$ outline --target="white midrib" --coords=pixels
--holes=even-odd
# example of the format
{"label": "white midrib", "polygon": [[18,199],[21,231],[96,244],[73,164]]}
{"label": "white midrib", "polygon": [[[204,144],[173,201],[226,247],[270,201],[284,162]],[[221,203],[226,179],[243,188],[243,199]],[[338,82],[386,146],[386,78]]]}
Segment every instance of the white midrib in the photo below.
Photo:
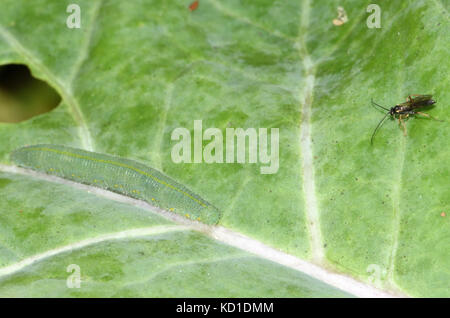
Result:
{"label": "white midrib", "polygon": [[[394,161],[398,163],[397,171],[397,175],[393,184],[394,184],[392,191],[393,220],[392,231],[393,235],[391,252],[389,256],[388,262],[387,277],[387,281],[390,286],[391,290],[398,290],[394,277],[395,269],[395,262],[397,253],[399,237],[400,233],[401,211],[401,192],[403,177],[403,172],[406,154],[406,138],[399,138],[398,158]],[[400,71],[402,72],[398,72],[399,79],[399,83],[405,83],[405,75],[404,71]]]}
{"label": "white midrib", "polygon": [[302,164],[301,168],[303,180],[303,189],[305,204],[305,211],[307,219],[307,223],[310,235],[312,260],[320,264],[324,259],[323,243],[320,225],[320,218],[318,204],[316,195],[314,170],[313,153],[311,135],[311,118],[313,94],[315,78],[312,62],[308,56],[304,56],[305,73],[306,77],[304,82],[303,95],[303,99],[301,111],[302,115],[300,129],[300,146],[302,157]]}
{"label": "white midrib", "polygon": [[308,52],[306,44],[307,36],[307,31],[309,27],[310,8],[310,4],[309,0],[304,0],[302,4],[301,22],[299,29],[299,37],[297,40],[296,45],[299,52],[299,56],[303,63],[304,75],[304,79],[300,93],[301,107],[301,115],[300,134],[299,139],[302,158],[301,170],[302,174],[303,185],[302,189],[304,194],[306,219],[307,225],[309,231],[311,256],[313,262],[321,265],[324,261],[324,256],[323,243],[320,225],[320,217],[315,187],[314,164],[313,158],[311,117],[315,80],[315,64],[312,60]]}
{"label": "white midrib", "polygon": [[9,275],[37,262],[53,256],[79,248],[109,240],[116,240],[149,235],[178,230],[192,230],[200,232],[217,240],[240,249],[256,255],[262,258],[288,267],[306,274],[334,287],[359,297],[401,297],[406,296],[399,293],[394,294],[383,291],[343,274],[339,274],[313,263],[301,259],[266,245],[257,240],[245,236],[238,232],[227,229],[220,226],[210,226],[190,220],[181,216],[152,206],[146,202],[105,190],[29,170],[12,166],[0,165],[0,171],[25,175],[48,181],[67,185],[119,202],[129,204],[159,215],[179,225],[173,226],[162,226],[150,228],[134,229],[108,234],[74,243],[32,256],[19,262],[0,269],[0,276]]}
{"label": "white midrib", "polygon": [[391,253],[389,257],[387,278],[391,288],[396,289],[397,287],[395,283],[394,277],[395,267],[395,262],[397,251],[399,238],[400,228],[401,214],[400,205],[401,195],[402,177],[405,158],[406,147],[406,143],[405,138],[400,138],[399,160],[396,161],[399,162],[397,182],[395,182],[394,187],[392,192],[393,210],[394,219],[393,224],[393,241]]}

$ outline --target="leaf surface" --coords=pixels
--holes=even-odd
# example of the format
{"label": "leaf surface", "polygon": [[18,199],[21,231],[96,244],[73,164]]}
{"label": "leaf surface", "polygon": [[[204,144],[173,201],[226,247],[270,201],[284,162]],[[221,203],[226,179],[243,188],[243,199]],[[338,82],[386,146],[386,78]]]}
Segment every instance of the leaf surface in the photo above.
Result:
{"label": "leaf surface", "polygon": [[[445,62],[450,48],[448,4],[443,1],[381,1],[381,29],[366,27],[368,1],[342,1],[349,21],[341,26],[332,25],[337,15],[337,5],[328,1],[271,1],[203,0],[195,11],[189,11],[190,1],[78,1],[82,11],[82,29],[68,29],[65,23],[68,15],[64,1],[6,1],[0,13],[0,64],[21,63],[29,66],[34,76],[47,81],[62,97],[61,105],[50,112],[18,124],[0,124],[0,159],[9,166],[9,152],[23,145],[42,143],[62,144],[139,160],[177,179],[225,212],[221,225],[300,258],[346,274],[383,289],[413,296],[450,296],[449,151],[449,64]],[[80,290],[84,296],[296,296],[339,295],[333,288],[275,264],[248,255],[191,232],[169,230],[165,233],[86,246],[72,253],[57,254],[0,281],[1,295],[76,295],[65,287],[65,264],[79,260],[81,268],[89,268],[86,279],[90,287]],[[4,267],[53,249],[101,235],[143,227],[169,227],[166,221],[133,209],[48,183],[33,187],[31,178],[3,175],[1,218],[2,248],[0,262]],[[217,127],[225,134],[226,128],[280,128],[280,168],[276,174],[262,175],[259,164],[174,164],[171,159],[171,131],[184,126],[193,133],[193,120],[202,119],[203,129]],[[374,146],[370,146],[370,135],[383,114],[370,106],[370,98],[387,107],[403,102],[409,94],[433,94],[438,104],[427,112],[445,122],[416,118],[407,120],[408,136],[404,138],[395,121],[387,121],[376,137]],[[224,289],[228,277],[253,276],[251,282]],[[141,276],[148,277],[149,282],[135,281]],[[101,292],[104,283],[114,287]],[[141,251],[155,257],[139,257]],[[68,192],[59,198],[53,192]],[[35,215],[23,223],[26,214]],[[24,210],[21,220],[16,210]]]}

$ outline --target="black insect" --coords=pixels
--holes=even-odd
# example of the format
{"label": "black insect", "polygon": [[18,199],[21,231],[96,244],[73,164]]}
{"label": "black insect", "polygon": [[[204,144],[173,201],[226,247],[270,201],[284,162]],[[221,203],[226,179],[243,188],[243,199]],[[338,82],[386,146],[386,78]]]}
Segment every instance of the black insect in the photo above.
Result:
{"label": "black insect", "polygon": [[419,109],[428,107],[436,103],[432,98],[432,95],[409,95],[405,103],[398,104],[393,107],[389,109],[380,105],[376,103],[372,100],[372,104],[381,108],[387,111],[386,115],[383,117],[376,127],[371,137],[371,144],[373,144],[373,140],[375,135],[377,131],[381,126],[384,122],[389,114],[392,118],[397,118],[404,131],[405,137],[407,133],[406,126],[403,120],[407,118],[411,115],[415,115],[417,114],[440,121],[440,120],[434,118],[427,114],[418,111]]}

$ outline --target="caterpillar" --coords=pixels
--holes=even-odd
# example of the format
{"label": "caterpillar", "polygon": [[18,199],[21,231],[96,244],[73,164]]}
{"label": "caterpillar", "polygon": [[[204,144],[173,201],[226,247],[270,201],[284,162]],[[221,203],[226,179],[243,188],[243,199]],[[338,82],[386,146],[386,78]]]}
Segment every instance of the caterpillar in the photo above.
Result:
{"label": "caterpillar", "polygon": [[41,172],[112,191],[145,201],[153,205],[161,208],[207,224],[217,224],[222,216],[218,209],[184,186],[157,170],[139,162],[106,154],[92,152],[60,145],[40,144],[20,148],[13,151],[10,157],[12,162],[20,166]]}

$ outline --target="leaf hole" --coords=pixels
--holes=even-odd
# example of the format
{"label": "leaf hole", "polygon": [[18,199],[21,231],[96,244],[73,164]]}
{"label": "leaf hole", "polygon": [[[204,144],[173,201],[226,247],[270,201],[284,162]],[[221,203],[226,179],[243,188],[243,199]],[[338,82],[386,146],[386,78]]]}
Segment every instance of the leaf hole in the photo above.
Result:
{"label": "leaf hole", "polygon": [[17,123],[31,118],[50,111],[57,107],[61,101],[61,97],[56,90],[43,81],[32,76],[30,70],[26,65],[18,64],[8,64],[0,66],[0,122]]}

